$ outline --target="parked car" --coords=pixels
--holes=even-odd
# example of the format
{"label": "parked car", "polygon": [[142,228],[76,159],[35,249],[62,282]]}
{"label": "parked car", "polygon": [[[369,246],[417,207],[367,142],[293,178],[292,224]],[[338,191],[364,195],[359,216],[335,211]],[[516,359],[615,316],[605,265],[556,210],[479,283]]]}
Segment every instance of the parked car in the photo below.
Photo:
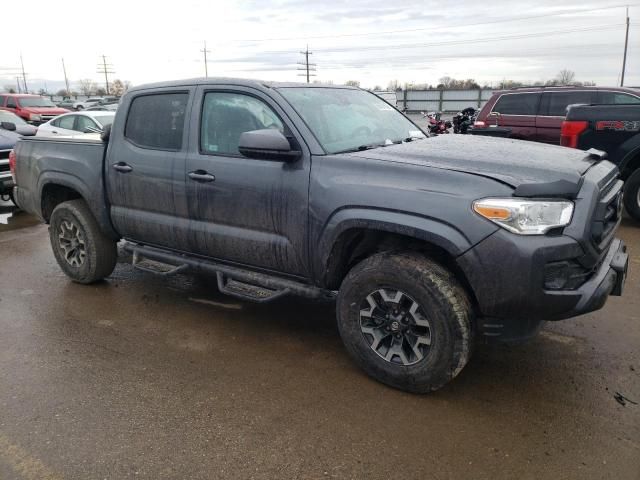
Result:
{"label": "parked car", "polygon": [[521,88],[495,92],[490,99],[481,110],[470,133],[478,135],[500,136],[559,145],[561,126],[566,114],[567,107],[572,104],[640,104],[640,90],[628,88],[608,87],[541,87]]}
{"label": "parked car", "polygon": [[9,155],[21,135],[30,136],[34,135],[36,131],[36,127],[28,124],[22,119],[11,112],[0,110],[0,197],[4,199],[9,199],[13,200],[13,190],[14,182],[10,170],[9,159]]}
{"label": "parked car", "polygon": [[628,263],[625,244],[614,236],[619,225],[622,185],[616,166],[596,154],[567,148],[501,139],[448,135],[426,138],[420,127],[372,93],[357,88],[210,78],[134,87],[125,94],[113,124],[103,135],[104,142],[50,139],[22,139],[16,147],[14,167],[18,205],[47,222],[54,255],[62,270],[76,282],[88,284],[109,276],[117,263],[117,242],[122,238],[136,268],[165,276],[187,271],[216,275],[220,292],[247,300],[266,302],[294,294],[315,298],[337,298],[337,325],[350,356],[370,375],[383,383],[415,393],[438,389],[462,371],[476,341],[521,339],[534,334],[544,320],[560,320],[602,308],[609,295],[621,295]]}
{"label": "parked car", "polygon": [[87,111],[107,111],[114,112],[118,109],[119,103],[120,102],[116,102],[112,103],[106,103],[90,107],[85,110]]}
{"label": "parked car", "polygon": [[36,136],[41,137],[72,136],[76,136],[80,134],[97,133],[101,133],[107,125],[111,125],[116,114],[112,112],[96,111],[84,111],[82,112],[64,114],[39,126]]}
{"label": "parked car", "polygon": [[635,219],[640,221],[640,104],[628,105],[576,105],[570,107],[565,120],[562,125],[561,144],[568,147],[577,148],[581,150],[598,149],[606,152],[608,160],[617,165],[621,173],[621,178],[625,181],[624,192],[624,201],[627,212]]}
{"label": "parked car", "polygon": [[55,103],[59,107],[67,109],[75,109],[75,106],[77,102],[77,100],[69,98],[70,97],[66,97],[61,101]]}
{"label": "parked car", "polygon": [[98,105],[103,101],[103,97],[94,97],[83,100],[79,100],[73,103],[73,109],[78,111],[82,110]]}
{"label": "parked car", "polygon": [[47,121],[59,115],[69,112],[67,109],[58,107],[49,99],[38,95],[22,94],[0,94],[0,109],[12,112],[31,124],[38,125]]}

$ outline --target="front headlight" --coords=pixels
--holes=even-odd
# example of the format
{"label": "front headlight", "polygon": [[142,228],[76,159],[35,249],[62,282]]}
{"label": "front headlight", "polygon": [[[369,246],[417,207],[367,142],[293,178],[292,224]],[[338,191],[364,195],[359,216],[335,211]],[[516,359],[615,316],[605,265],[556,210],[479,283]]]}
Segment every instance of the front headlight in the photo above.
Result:
{"label": "front headlight", "polygon": [[566,226],[570,223],[574,207],[573,202],[562,200],[542,200],[507,198],[487,198],[473,202],[473,210],[479,215],[514,233],[526,235],[537,235],[544,234],[554,228]]}
{"label": "front headlight", "polygon": [[29,117],[31,121],[41,121],[41,115],[37,114],[30,114],[30,117]]}

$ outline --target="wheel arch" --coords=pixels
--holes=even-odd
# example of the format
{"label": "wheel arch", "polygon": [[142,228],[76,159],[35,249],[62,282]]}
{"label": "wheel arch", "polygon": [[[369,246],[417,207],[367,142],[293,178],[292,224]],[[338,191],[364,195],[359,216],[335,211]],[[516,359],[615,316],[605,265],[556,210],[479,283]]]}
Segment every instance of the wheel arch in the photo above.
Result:
{"label": "wheel arch", "polygon": [[358,217],[345,218],[335,224],[320,243],[321,258],[319,268],[322,273],[320,281],[326,288],[337,290],[350,269],[363,259],[381,251],[402,250],[418,252],[448,268],[462,284],[475,305],[475,296],[470,285],[455,259],[472,246],[468,239],[453,226],[436,220],[397,212],[385,212],[382,216],[379,211],[374,211],[365,216],[362,211]]}

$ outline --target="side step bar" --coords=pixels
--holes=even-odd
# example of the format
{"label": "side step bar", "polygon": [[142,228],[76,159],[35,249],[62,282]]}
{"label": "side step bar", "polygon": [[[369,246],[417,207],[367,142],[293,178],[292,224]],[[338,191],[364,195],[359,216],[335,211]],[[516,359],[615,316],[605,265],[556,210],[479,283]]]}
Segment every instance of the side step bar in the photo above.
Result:
{"label": "side step bar", "polygon": [[133,255],[132,265],[140,270],[165,276],[188,272],[215,275],[217,279],[219,290],[225,294],[252,301],[262,303],[268,302],[289,294],[315,299],[334,299],[338,292],[323,289],[292,280],[230,266],[212,261],[166,251],[158,248],[126,242],[123,249]]}

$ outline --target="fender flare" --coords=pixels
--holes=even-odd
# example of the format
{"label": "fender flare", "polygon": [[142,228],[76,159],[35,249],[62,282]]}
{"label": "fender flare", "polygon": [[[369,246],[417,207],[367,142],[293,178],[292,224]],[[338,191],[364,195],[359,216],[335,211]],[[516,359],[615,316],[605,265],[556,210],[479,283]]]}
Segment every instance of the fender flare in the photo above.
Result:
{"label": "fender flare", "polygon": [[321,282],[326,282],[326,269],[335,245],[342,234],[351,229],[365,229],[404,235],[413,238],[430,243],[444,250],[454,258],[459,256],[473,246],[470,240],[455,226],[437,219],[391,210],[355,207],[341,209],[333,214],[323,227],[319,240],[316,244],[318,249],[315,256],[317,263],[315,267],[316,276]]}

